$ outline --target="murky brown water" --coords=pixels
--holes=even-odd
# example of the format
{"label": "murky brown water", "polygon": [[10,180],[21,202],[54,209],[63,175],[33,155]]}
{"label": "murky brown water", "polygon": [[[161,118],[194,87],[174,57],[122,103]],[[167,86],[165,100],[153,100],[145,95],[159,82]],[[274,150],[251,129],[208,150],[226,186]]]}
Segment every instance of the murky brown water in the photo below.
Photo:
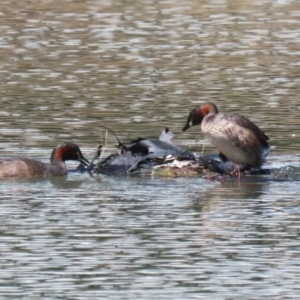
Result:
{"label": "murky brown water", "polygon": [[[0,145],[1,157],[22,155],[47,160],[53,147],[62,141],[72,141],[79,144],[89,158],[104,136],[101,124],[109,125],[124,141],[142,136],[155,138],[166,125],[176,134],[175,142],[185,148],[200,149],[195,144],[205,144],[205,153],[217,153],[204,139],[198,127],[182,134],[181,130],[190,109],[203,101],[215,101],[220,110],[240,113],[254,121],[269,135],[273,149],[269,166],[298,165],[299,135],[300,2],[288,0],[174,1],[48,1],[2,1],[0,13]],[[110,299],[208,299],[296,299],[299,294],[299,185],[297,181],[249,180],[228,183],[210,182],[201,178],[187,179],[163,179],[101,178],[97,181],[87,175],[71,174],[67,179],[8,181],[0,181],[0,251],[1,255],[0,294],[7,299],[42,297],[46,299],[94,299],[100,297]],[[109,135],[108,143],[115,146],[116,140]]]}

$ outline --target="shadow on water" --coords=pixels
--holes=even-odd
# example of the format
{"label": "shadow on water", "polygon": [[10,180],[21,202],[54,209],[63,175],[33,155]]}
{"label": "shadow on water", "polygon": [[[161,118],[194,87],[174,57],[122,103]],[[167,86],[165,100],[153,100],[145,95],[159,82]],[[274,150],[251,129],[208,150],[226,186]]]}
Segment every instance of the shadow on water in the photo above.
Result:
{"label": "shadow on water", "polygon": [[[204,198],[211,206],[210,198],[218,198],[222,201],[227,198],[233,200],[239,200],[243,199],[247,202],[247,199],[256,199],[260,198],[266,188],[266,182],[260,180],[254,180],[253,178],[249,179],[243,180],[239,182],[235,179],[230,181],[221,183],[220,185],[216,185],[213,189],[208,189],[199,197],[199,201]],[[226,194],[223,192],[226,191]]]}
{"label": "shadow on water", "polygon": [[[47,194],[51,189],[58,190],[70,190],[70,195],[74,195],[72,191],[79,189],[84,189],[86,184],[91,180],[91,177],[89,174],[84,174],[76,172],[71,172],[66,176],[55,176],[43,178],[38,177],[30,178],[1,179],[0,189],[0,193],[4,199],[7,194],[15,195],[16,199],[23,198],[22,193],[29,195],[29,200],[31,197],[31,192],[33,200],[36,197],[34,191],[38,191],[38,195],[43,198],[43,193]],[[101,177],[99,176],[95,179],[94,177],[92,180],[100,183]]]}

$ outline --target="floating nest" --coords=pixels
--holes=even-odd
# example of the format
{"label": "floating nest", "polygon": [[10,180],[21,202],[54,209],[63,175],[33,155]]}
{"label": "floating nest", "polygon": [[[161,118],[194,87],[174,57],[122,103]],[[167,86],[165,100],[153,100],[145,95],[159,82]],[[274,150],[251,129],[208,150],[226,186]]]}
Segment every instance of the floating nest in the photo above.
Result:
{"label": "floating nest", "polygon": [[113,154],[93,166],[93,173],[109,175],[130,175],[132,176],[137,175],[161,177],[189,177],[212,174],[220,174],[219,162],[211,158],[198,157],[194,154],[194,159],[186,159],[186,158],[174,155],[168,155],[165,157],[160,157],[136,156],[126,152],[119,154]]}
{"label": "floating nest", "polygon": [[[197,177],[201,176],[210,178],[219,177],[219,175],[227,175],[236,176],[234,165],[230,162],[223,162],[210,156],[202,156],[193,152],[187,151],[179,147],[171,141],[173,135],[168,128],[162,131],[159,139],[144,139],[140,138],[127,144],[122,143],[118,138],[111,130],[107,128],[117,139],[119,143],[118,148],[115,152],[103,159],[103,153],[108,151],[106,147],[99,146],[97,153],[92,162],[89,171],[94,174],[101,174],[115,176],[140,176],[163,177]],[[247,174],[259,174],[261,170],[252,170]]]}
{"label": "floating nest", "polygon": [[159,139],[144,139],[140,138],[127,144],[122,143],[116,136],[119,143],[118,147],[121,148],[105,158],[102,158],[104,152],[107,152],[107,147],[99,146],[97,153],[91,164],[91,169],[92,173],[119,176],[144,176],[167,177],[193,177],[201,175],[214,175],[222,173],[219,167],[221,163],[212,158],[199,156],[198,154],[182,149],[171,141],[173,135],[167,127],[161,134]]}

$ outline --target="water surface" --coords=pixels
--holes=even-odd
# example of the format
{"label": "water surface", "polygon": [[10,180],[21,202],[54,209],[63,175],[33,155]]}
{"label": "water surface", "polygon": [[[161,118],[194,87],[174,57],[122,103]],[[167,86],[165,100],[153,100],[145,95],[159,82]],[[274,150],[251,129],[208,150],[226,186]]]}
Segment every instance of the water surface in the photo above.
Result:
{"label": "water surface", "polygon": [[[175,133],[175,142],[183,148],[199,151],[209,154],[217,152],[201,135],[199,128],[181,132],[189,110],[206,101],[214,101],[221,111],[240,113],[254,121],[269,135],[272,152],[267,167],[299,166],[299,46],[300,36],[299,29],[300,3],[291,0],[227,1],[118,1],[49,1],[34,2],[4,1],[0,13],[0,73],[1,79],[0,144],[1,158],[21,155],[47,161],[53,148],[62,141],[76,142],[89,159],[106,137],[101,125],[110,126],[124,142],[139,137],[156,138],[166,125]],[[244,179],[239,183],[233,180],[223,183],[202,178],[129,178],[91,177],[87,174],[71,174],[66,178],[19,180],[1,180],[0,185],[0,250],[1,254],[0,295],[6,299],[38,298],[49,299],[171,299],[296,299],[299,294],[299,185],[297,180],[276,180],[272,177]],[[107,142],[111,148],[117,144],[114,136],[108,135]]]}

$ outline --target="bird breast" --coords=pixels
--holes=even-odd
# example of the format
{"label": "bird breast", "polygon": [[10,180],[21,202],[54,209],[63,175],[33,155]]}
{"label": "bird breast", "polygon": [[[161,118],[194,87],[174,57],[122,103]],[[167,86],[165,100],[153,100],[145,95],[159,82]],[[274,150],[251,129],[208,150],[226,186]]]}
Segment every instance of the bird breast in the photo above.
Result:
{"label": "bird breast", "polygon": [[212,144],[230,160],[236,163],[241,164],[248,164],[254,163],[250,160],[257,158],[252,155],[249,155],[249,152],[251,152],[251,148],[255,147],[255,148],[259,147],[257,140],[254,133],[250,130],[246,128],[240,126],[234,122],[231,122],[230,115],[217,114],[217,115],[210,116],[208,115],[203,121],[201,125],[201,129],[204,135],[209,141]]}

